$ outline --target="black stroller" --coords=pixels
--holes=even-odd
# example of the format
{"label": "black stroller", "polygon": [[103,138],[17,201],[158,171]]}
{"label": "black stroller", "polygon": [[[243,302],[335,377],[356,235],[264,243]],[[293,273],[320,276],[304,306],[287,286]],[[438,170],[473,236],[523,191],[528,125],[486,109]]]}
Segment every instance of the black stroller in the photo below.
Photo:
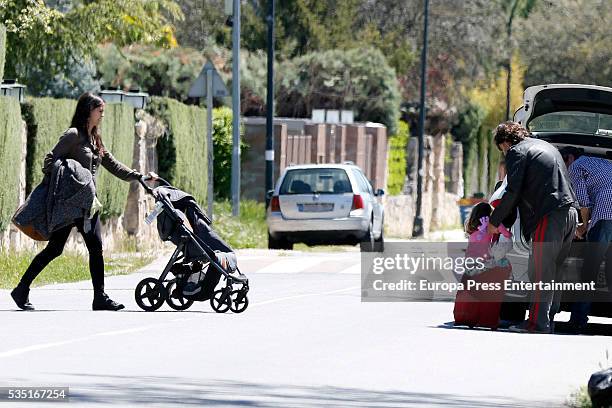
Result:
{"label": "black stroller", "polygon": [[[148,277],[139,282],[135,290],[135,300],[139,307],[146,311],[156,311],[166,302],[173,310],[186,310],[196,301],[210,300],[211,307],[218,313],[224,313],[230,310],[235,313],[242,313],[248,306],[248,278],[240,273],[233,250],[210,228],[211,221],[200,208],[192,196],[171,186],[168,182],[161,178],[156,179],[163,185],[152,190],[146,183],[151,177],[144,177],[139,180],[146,192],[155,198],[156,204],[154,211],[147,217],[147,222],[151,223],[157,217],[157,228],[162,241],[170,241],[177,246],[175,250],[159,278]],[[215,291],[222,277],[225,279],[225,287]],[[184,214],[192,228],[193,232],[185,225]]]}

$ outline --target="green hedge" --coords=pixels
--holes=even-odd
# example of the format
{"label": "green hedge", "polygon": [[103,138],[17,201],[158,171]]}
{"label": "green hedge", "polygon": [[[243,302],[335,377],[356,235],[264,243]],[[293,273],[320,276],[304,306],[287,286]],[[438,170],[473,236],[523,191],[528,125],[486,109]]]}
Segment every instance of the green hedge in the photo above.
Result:
{"label": "green hedge", "polygon": [[[213,149],[214,159],[213,163],[214,167],[213,175],[214,191],[215,199],[231,199],[231,170],[233,141],[232,128],[233,130],[232,119],[233,115],[231,109],[226,107],[222,107],[213,109]],[[244,152],[248,146],[241,137],[241,161],[245,158]],[[242,126],[241,127],[240,134],[244,133]]]}
{"label": "green hedge", "polygon": [[[134,142],[134,111],[132,105],[123,104],[107,104],[105,110],[105,116],[101,126],[101,131],[103,142],[107,150],[111,152],[116,159],[132,169]],[[122,180],[114,176],[105,169],[101,168],[97,177],[97,195],[103,206],[101,214],[101,219],[103,220],[123,214],[127,200],[129,187],[129,183]]]}
{"label": "green hedge", "polygon": [[20,107],[18,102],[14,98],[0,97],[0,180],[3,180],[0,184],[0,231],[4,231],[9,224],[12,216],[17,208],[19,199],[20,166],[21,144],[21,131],[22,127]]}
{"label": "green hedge", "polygon": [[[43,179],[42,168],[44,157],[56,144],[61,136],[69,126],[76,107],[76,101],[67,99],[39,98],[31,98],[23,106],[23,115],[28,127],[28,147],[26,165],[26,189],[28,193]],[[110,104],[106,106],[105,115],[101,128],[102,136],[105,146],[118,160],[131,167],[133,158],[134,128],[133,108],[125,104]],[[121,215],[124,210],[128,192],[129,184],[112,176],[104,169],[100,169],[97,178],[97,194],[103,206],[102,219]]]}
{"label": "green hedge", "polygon": [[26,164],[26,190],[28,194],[43,178],[42,168],[45,155],[53,148],[58,141],[61,135],[69,128],[72,116],[76,107],[76,101],[67,99],[39,98],[30,98],[27,102],[22,105],[23,117],[27,124],[28,132],[28,146]]}
{"label": "green hedge", "polygon": [[4,25],[0,24],[0,79],[2,79],[4,74],[4,69],[6,50],[6,29]]}
{"label": "green hedge", "polygon": [[389,138],[388,176],[387,188],[390,195],[397,195],[401,193],[405,181],[407,153],[406,151],[410,135],[409,131],[409,127],[407,123],[400,120],[397,126],[398,132]]}
{"label": "green hedge", "polygon": [[150,114],[162,119],[165,123],[167,128],[166,134],[158,140],[157,146],[159,175],[167,180],[178,188],[187,192],[194,196],[202,206],[206,202],[207,186],[206,125],[206,111],[196,106],[189,106],[168,98],[153,97],[147,108]]}

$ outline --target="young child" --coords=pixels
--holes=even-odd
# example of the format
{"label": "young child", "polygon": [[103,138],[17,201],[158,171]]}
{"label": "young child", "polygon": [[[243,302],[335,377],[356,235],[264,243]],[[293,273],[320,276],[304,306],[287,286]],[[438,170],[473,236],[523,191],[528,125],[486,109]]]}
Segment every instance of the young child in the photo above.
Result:
{"label": "young child", "polygon": [[465,225],[465,231],[468,236],[468,247],[466,251],[466,257],[477,258],[483,258],[489,263],[487,267],[502,266],[507,266],[508,262],[505,256],[508,251],[512,249],[511,234],[502,223],[498,226],[501,234],[505,239],[500,239],[500,235],[492,235],[486,232],[492,210],[491,205],[485,202],[481,202],[473,208]]}
{"label": "young child", "polygon": [[[474,259],[479,258],[484,261],[484,267],[475,267],[464,272],[459,280],[465,285],[465,289],[458,291],[455,298],[454,315],[455,325],[460,326],[498,328],[500,323],[500,313],[502,302],[504,297],[503,282],[511,276],[512,268],[505,255],[512,247],[511,235],[505,227],[500,224],[499,229],[501,234],[492,235],[487,233],[487,228],[492,210],[491,204],[483,202],[475,206],[465,224],[465,231],[469,236],[465,257]],[[482,286],[469,289],[468,283],[477,283]]]}

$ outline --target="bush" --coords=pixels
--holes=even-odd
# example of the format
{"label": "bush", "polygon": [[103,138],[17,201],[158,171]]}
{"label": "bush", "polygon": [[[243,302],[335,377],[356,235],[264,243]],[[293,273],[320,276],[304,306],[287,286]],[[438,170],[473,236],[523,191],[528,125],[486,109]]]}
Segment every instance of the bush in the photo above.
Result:
{"label": "bush", "polygon": [[[241,113],[245,116],[263,116],[266,114],[267,80],[267,56],[263,51],[251,52],[241,50],[240,80],[241,104]],[[231,86],[231,77],[227,79],[228,86]]]}
{"label": "bush", "polygon": [[395,134],[399,114],[400,94],[395,72],[388,64],[383,54],[377,49],[333,50],[308,54],[280,64],[276,91],[277,111],[278,116],[301,117],[310,117],[313,108],[350,109],[355,111],[357,120],[379,122],[387,126],[390,134]]}
{"label": "bush", "polygon": [[7,227],[18,205],[19,198],[20,172],[21,164],[19,160],[22,150],[21,136],[22,126],[20,108],[19,103],[13,98],[0,97],[0,128],[0,179],[3,183],[0,183],[0,231],[4,231]]}
{"label": "bush", "polygon": [[4,25],[0,24],[0,79],[2,79],[4,74],[4,69],[6,50],[6,29]]}
{"label": "bush", "polygon": [[204,63],[204,58],[201,53],[193,49],[180,47],[168,49],[145,46],[134,46],[118,49],[113,43],[99,47],[98,56],[98,69],[105,85],[127,89],[138,88],[152,95],[169,97],[179,100],[186,100],[189,88],[199,73]]}
{"label": "bush", "polygon": [[[216,198],[230,199],[231,195],[231,171],[233,143],[232,132],[233,127],[232,122],[232,110],[228,108],[224,107],[222,108],[217,108],[213,110],[213,149],[214,159],[213,164],[214,168],[213,172],[214,194]],[[241,139],[241,158],[244,158],[244,152],[248,145]],[[241,134],[243,133],[243,129],[241,129]]]}
{"label": "bush", "polygon": [[232,205],[230,201],[220,201],[214,203],[214,218],[213,227],[220,237],[228,243],[233,249],[246,248],[267,248],[267,226],[265,218],[265,204],[251,200],[242,200],[240,203],[240,217],[232,217]]}
{"label": "bush", "polygon": [[76,107],[76,101],[65,99],[39,98],[30,98],[22,107],[23,117],[27,124],[28,132],[28,145],[26,163],[26,192],[29,194],[36,185],[42,181],[43,176],[42,169],[44,157],[56,144],[61,136],[70,126],[71,119]]}
{"label": "bush", "polygon": [[408,123],[399,120],[397,127],[398,130],[396,134],[390,136],[389,141],[388,174],[388,180],[387,187],[389,195],[397,195],[401,193],[404,184],[406,172],[406,150],[410,136]]}
{"label": "bush", "polygon": [[[492,132],[498,124],[506,120],[506,99],[507,73],[501,69],[496,76],[480,83],[468,92],[468,97],[472,106],[477,106],[481,116],[477,139],[477,147],[471,146],[471,150],[467,152],[468,161],[464,164],[466,169],[476,166],[479,173],[478,186],[470,186],[466,176],[466,194],[472,191],[491,192],[496,181],[495,177],[501,156],[492,142]],[[518,57],[514,56],[512,60],[511,113],[522,104],[523,82],[525,68]],[[474,149],[477,149],[478,157],[474,154]]]}
{"label": "bush", "polygon": [[207,184],[206,111],[193,105],[189,106],[168,98],[153,97],[147,108],[150,114],[163,120],[166,126],[166,134],[157,142],[158,164],[159,175],[167,180],[178,188],[187,192],[194,196],[200,204],[206,203]]}
{"label": "bush", "polygon": [[95,93],[99,92],[101,85],[101,81],[96,78],[97,74],[96,63],[91,59],[83,57],[73,59],[73,63],[65,70],[59,73],[53,73],[52,71],[30,66],[30,76],[27,90],[30,95],[46,96],[56,98],[69,98],[78,99],[81,94],[85,92],[90,92]]}
{"label": "bush", "polygon": [[465,195],[468,196],[473,187],[471,184],[471,174],[475,167],[478,166],[478,143],[483,121],[485,116],[485,111],[477,104],[469,103],[460,111],[456,122],[451,129],[451,133],[454,139],[463,144],[463,162],[464,186]]}
{"label": "bush", "polygon": [[[118,104],[115,103],[106,105],[105,116],[101,126],[102,139],[107,150],[111,152],[116,159],[130,168],[132,167],[134,142],[134,111],[132,106],[124,103]],[[100,219],[105,220],[123,214],[127,200],[129,187],[129,183],[119,179],[106,170],[101,168],[97,177],[97,196],[103,206]]]}

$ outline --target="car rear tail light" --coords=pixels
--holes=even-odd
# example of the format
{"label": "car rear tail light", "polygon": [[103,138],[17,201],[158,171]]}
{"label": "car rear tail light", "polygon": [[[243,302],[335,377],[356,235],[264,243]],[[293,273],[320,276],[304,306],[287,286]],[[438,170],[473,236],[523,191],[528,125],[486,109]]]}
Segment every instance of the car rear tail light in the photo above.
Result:
{"label": "car rear tail light", "polygon": [[353,201],[351,210],[363,209],[364,208],[364,204],[363,199],[360,195],[356,194],[353,197]]}
{"label": "car rear tail light", "polygon": [[279,197],[277,196],[273,196],[270,204],[272,213],[273,212],[279,212],[281,211]]}

